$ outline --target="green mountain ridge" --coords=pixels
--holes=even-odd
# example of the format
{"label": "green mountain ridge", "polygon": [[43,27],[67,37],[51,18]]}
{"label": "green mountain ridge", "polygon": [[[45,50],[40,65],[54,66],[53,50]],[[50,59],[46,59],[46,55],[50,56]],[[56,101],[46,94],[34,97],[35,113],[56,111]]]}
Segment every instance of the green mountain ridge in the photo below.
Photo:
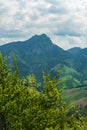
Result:
{"label": "green mountain ridge", "polygon": [[49,37],[45,34],[40,34],[42,35],[36,35],[27,40],[22,42],[20,41],[7,44],[0,46],[0,50],[4,56],[7,55],[8,57],[8,62],[11,63],[12,61],[12,53],[13,51],[16,57],[19,70],[21,76],[25,76],[29,74],[34,73],[39,81],[41,80],[41,76],[43,71],[44,71],[47,73],[51,73],[51,74],[55,73],[55,75],[62,66],[63,69],[62,76],[67,78],[66,79],[65,85],[66,83],[67,87],[70,88],[85,84],[83,83],[85,82],[86,84],[87,66],[87,48],[83,49],[79,48],[71,48],[71,49],[66,51],[58,46],[52,43],[52,42]]}

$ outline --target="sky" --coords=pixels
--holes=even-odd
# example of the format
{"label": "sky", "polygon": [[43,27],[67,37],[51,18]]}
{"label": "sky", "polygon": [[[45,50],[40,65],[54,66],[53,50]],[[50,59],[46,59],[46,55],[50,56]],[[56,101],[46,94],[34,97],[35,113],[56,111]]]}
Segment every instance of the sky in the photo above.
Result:
{"label": "sky", "polygon": [[87,0],[0,0],[0,45],[15,41],[23,41],[28,39],[32,36],[36,34],[39,35],[44,33],[48,35],[54,44],[56,44],[66,50],[67,49],[74,47],[79,47],[83,48],[87,47]]}

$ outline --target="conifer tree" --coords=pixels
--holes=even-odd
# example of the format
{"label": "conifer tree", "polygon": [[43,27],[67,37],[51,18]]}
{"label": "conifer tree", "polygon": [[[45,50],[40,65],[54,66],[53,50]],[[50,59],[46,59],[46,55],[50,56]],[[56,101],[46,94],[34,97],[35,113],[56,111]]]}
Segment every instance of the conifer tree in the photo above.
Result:
{"label": "conifer tree", "polygon": [[30,75],[25,78],[21,79],[19,79],[19,75],[17,66],[16,61],[15,59],[14,62],[14,71],[11,71],[6,63],[7,59],[2,57],[2,54],[0,54],[0,130],[86,130],[87,128],[87,120],[86,116],[85,118],[79,115],[78,110],[77,113],[75,107],[69,108],[63,103],[62,98],[60,92],[58,88],[60,81],[58,81],[57,77],[54,77],[52,80],[50,75],[43,74],[43,78],[44,88],[42,92],[37,90],[38,85],[36,79],[34,75]]}

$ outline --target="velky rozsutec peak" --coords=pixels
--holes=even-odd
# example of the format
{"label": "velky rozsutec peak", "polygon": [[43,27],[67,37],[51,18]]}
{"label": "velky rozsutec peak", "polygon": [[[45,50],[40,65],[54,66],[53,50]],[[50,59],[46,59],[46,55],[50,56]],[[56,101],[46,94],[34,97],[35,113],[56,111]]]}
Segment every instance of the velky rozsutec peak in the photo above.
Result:
{"label": "velky rozsutec peak", "polygon": [[26,41],[28,42],[41,44],[48,44],[46,45],[51,44],[52,44],[52,42],[49,37],[45,34],[40,34],[42,35],[36,35],[32,36],[29,40]]}
{"label": "velky rozsutec peak", "polygon": [[28,40],[33,39],[41,39],[39,38],[47,39],[51,39],[49,38],[48,37],[46,34],[37,35],[37,34],[33,36]]}

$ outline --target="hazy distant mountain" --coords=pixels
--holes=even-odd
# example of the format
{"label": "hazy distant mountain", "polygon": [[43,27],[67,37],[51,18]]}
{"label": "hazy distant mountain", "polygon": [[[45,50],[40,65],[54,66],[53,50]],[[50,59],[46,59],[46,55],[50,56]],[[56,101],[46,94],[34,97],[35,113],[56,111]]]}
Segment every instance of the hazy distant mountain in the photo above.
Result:
{"label": "hazy distant mountain", "polygon": [[60,69],[59,68],[63,67],[63,74],[61,75],[66,76],[67,81],[66,84],[70,85],[70,82],[73,81],[74,85],[71,86],[79,85],[81,82],[81,78],[84,79],[84,75],[86,75],[87,73],[87,48],[83,49],[79,48],[73,48],[69,50],[66,51],[61,48],[58,46],[52,43],[52,42],[49,37],[45,34],[41,34],[43,35],[36,35],[25,41],[21,42],[15,42],[7,44],[0,46],[0,51],[1,51],[3,55],[7,55],[8,56],[9,64],[12,60],[12,52],[14,52],[15,56],[16,56],[19,69],[20,75],[24,76],[25,75],[32,73],[34,73],[37,77],[39,79],[41,78],[42,72],[42,71],[49,72],[53,74],[54,73],[58,73],[56,72]]}
{"label": "hazy distant mountain", "polygon": [[87,48],[82,49],[80,48],[73,48],[67,51],[70,52],[73,56],[75,60],[75,64],[79,65],[77,66],[77,70],[81,72],[82,74],[82,79],[87,79]]}
{"label": "hazy distant mountain", "polygon": [[75,55],[81,50],[83,50],[79,47],[76,47],[72,48],[67,50],[67,51],[74,55]]}

